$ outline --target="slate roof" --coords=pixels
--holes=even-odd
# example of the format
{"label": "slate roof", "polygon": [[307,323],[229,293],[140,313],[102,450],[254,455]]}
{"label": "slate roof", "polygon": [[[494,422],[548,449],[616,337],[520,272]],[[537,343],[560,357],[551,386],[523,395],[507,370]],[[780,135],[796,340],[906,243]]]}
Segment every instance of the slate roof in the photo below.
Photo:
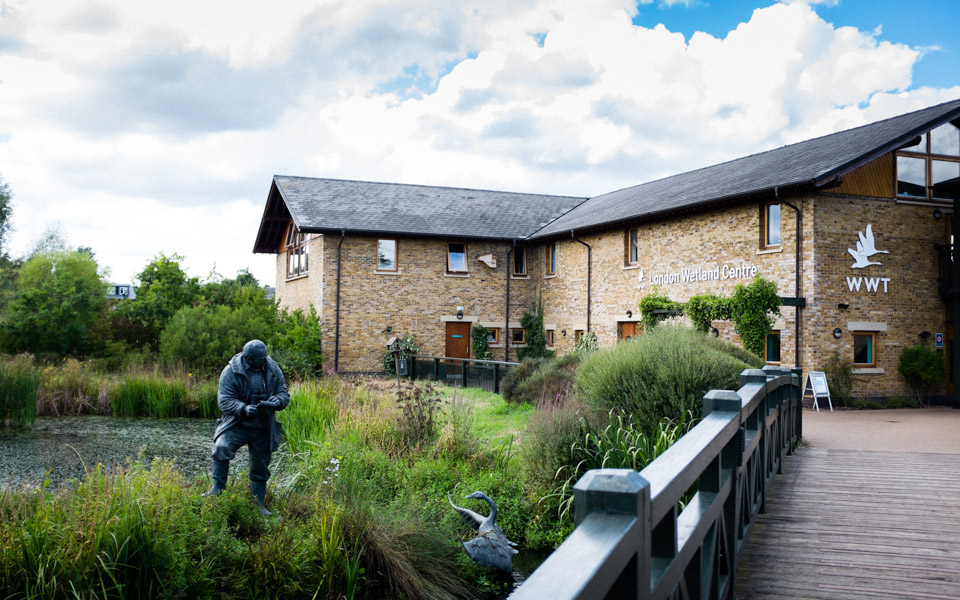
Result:
{"label": "slate roof", "polygon": [[947,121],[960,118],[960,99],[866,125],[719,164],[593,197],[534,234],[534,239],[567,234],[571,231],[604,227],[620,222],[652,217],[763,193],[772,193],[775,187],[787,191],[805,187],[812,188],[827,182],[903,145],[916,136]]}
{"label": "slate roof", "polygon": [[304,232],[358,232],[401,235],[438,236],[490,239],[524,239],[586,200],[580,197],[555,196],[429,186],[283,176],[274,176],[274,183],[297,226]]}

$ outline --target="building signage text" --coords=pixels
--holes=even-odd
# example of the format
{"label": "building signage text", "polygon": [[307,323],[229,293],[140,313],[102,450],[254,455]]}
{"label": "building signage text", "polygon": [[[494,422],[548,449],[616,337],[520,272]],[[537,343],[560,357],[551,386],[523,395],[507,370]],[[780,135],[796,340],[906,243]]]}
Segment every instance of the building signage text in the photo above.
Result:
{"label": "building signage text", "polygon": [[705,269],[701,267],[694,269],[681,269],[677,271],[650,275],[650,284],[661,285],[677,283],[691,283],[746,278],[751,278],[757,275],[759,271],[758,266],[745,264],[738,265],[727,264],[711,269]]}

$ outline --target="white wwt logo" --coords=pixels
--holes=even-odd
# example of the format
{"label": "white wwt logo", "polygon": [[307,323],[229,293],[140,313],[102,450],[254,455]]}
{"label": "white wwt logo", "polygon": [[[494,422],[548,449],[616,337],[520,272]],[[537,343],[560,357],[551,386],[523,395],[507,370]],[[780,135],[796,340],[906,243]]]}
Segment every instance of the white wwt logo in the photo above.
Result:
{"label": "white wwt logo", "polygon": [[883,294],[888,292],[888,285],[891,280],[890,278],[879,278],[853,277],[847,276],[846,279],[848,286],[850,292],[859,292],[862,286],[868,292],[872,292],[876,293],[882,287]]}
{"label": "white wwt logo", "polygon": [[858,231],[858,240],[856,243],[856,250],[848,248],[847,250],[856,261],[851,268],[864,268],[871,265],[883,265],[880,262],[867,260],[871,257],[877,254],[885,254],[890,252],[876,249],[875,242],[872,230],[871,224],[868,223],[865,234]]}

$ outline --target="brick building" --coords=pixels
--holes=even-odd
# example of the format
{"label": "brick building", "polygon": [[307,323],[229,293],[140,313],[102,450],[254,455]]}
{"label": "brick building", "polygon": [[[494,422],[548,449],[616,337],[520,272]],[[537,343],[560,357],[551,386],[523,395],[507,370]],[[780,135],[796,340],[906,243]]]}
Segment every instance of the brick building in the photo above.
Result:
{"label": "brick building", "polygon": [[[312,303],[322,316],[324,353],[343,371],[377,371],[377,358],[392,335],[415,333],[425,354],[468,356],[469,324],[478,323],[490,328],[494,358],[511,360],[525,340],[519,317],[542,297],[548,339],[560,353],[572,350],[581,331],[594,331],[602,347],[635,333],[640,316],[637,303],[655,287],[679,302],[706,291],[724,294],[758,274],[775,282],[782,297],[789,299],[767,343],[769,361],[816,371],[834,351],[855,362],[855,395],[884,397],[909,393],[896,368],[902,348],[922,342],[949,348],[952,327],[946,293],[953,194],[943,192],[960,173],[960,104],[958,100],[875,123],[590,198],[552,196],[395,184],[274,176],[254,250],[277,255],[277,296],[283,307],[304,308]],[[719,335],[737,341],[732,323],[714,322]]]}

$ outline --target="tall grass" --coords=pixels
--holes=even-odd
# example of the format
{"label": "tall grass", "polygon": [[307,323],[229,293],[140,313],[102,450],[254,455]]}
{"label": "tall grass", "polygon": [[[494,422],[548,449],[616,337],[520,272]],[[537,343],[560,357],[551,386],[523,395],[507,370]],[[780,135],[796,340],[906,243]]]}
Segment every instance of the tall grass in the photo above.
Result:
{"label": "tall grass", "polygon": [[292,452],[299,453],[314,448],[323,440],[325,428],[334,421],[338,414],[337,397],[340,385],[336,379],[329,378],[321,380],[311,380],[292,386],[290,390],[290,403],[284,411],[277,415],[282,422],[284,436]]}
{"label": "tall grass", "polygon": [[113,389],[110,394],[110,398],[114,416],[130,417],[135,416],[168,417],[178,417],[189,416],[186,407],[187,391],[184,383],[176,381],[166,381],[161,379],[139,376],[133,376],[126,379]]}
{"label": "tall grass", "polygon": [[37,409],[37,394],[40,384],[40,377],[29,363],[21,360],[5,364],[0,364],[0,424],[7,422],[16,426],[26,426],[32,424],[36,417]]}

